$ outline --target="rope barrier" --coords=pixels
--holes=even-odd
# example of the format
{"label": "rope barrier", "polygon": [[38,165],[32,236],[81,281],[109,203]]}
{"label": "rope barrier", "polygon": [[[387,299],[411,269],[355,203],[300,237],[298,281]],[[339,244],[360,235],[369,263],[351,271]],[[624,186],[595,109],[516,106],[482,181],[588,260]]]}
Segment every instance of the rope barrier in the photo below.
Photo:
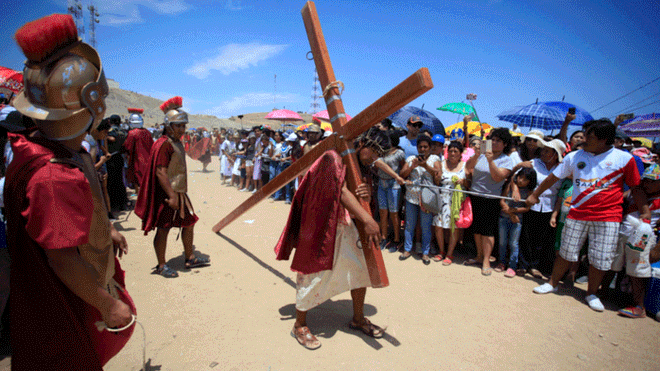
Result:
{"label": "rope barrier", "polygon": [[[459,192],[471,195],[473,195],[485,198],[497,199],[501,199],[516,202],[513,198],[495,195],[484,194],[472,191],[462,190],[442,187],[438,186],[422,184],[412,184],[410,185],[436,189],[442,192]],[[523,198],[519,201],[525,201]]]}

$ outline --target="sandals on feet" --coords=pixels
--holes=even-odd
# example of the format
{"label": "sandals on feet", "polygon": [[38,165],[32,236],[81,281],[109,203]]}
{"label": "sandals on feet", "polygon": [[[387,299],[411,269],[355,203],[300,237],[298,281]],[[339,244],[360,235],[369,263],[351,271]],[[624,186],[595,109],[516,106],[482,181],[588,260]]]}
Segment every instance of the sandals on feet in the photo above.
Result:
{"label": "sandals on feet", "polygon": [[320,341],[310,332],[308,327],[304,326],[299,328],[295,328],[295,325],[291,332],[291,336],[295,338],[301,345],[310,350],[318,349],[321,345]]}
{"label": "sandals on feet", "polygon": [[469,259],[463,263],[466,266],[471,266],[481,264],[479,263],[481,262],[476,259],[471,258]]}
{"label": "sandals on feet", "polygon": [[185,268],[188,269],[205,266],[210,265],[210,259],[208,258],[196,257],[192,259],[187,259],[185,262]]}
{"label": "sandals on feet", "polygon": [[489,267],[487,268],[482,268],[481,273],[484,276],[490,276],[492,273],[493,269]]}
{"label": "sandals on feet", "polygon": [[166,278],[174,278],[178,277],[178,273],[170,268],[166,265],[163,265],[163,267],[159,267],[158,264],[155,268],[154,266],[154,272],[151,274],[155,274],[160,275]]}
{"label": "sandals on feet", "polygon": [[401,260],[402,261],[407,259],[411,257],[413,255],[409,252],[405,252],[403,253],[399,256],[399,260]]}
{"label": "sandals on feet", "polygon": [[447,266],[451,265],[453,261],[452,262],[453,257],[449,256],[446,256],[442,263],[443,266]]}
{"label": "sandals on feet", "polygon": [[443,260],[443,256],[440,254],[438,254],[430,258],[434,261],[437,262],[441,262]]}
{"label": "sandals on feet", "polygon": [[361,324],[357,324],[353,319],[348,325],[348,327],[353,330],[361,330],[364,334],[374,338],[382,338],[387,328],[382,328],[376,325],[371,323],[365,316]]}

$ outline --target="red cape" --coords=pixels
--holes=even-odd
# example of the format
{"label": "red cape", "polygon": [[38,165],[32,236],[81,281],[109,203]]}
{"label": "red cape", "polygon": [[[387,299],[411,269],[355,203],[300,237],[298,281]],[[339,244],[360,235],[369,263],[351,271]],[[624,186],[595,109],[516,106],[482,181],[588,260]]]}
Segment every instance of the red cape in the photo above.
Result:
{"label": "red cape", "polygon": [[123,146],[130,156],[131,161],[128,165],[126,173],[127,180],[132,183],[140,185],[144,175],[148,170],[147,166],[152,145],[154,143],[150,132],[146,129],[142,128],[138,128],[129,131]]}
{"label": "red cape", "polygon": [[275,249],[277,260],[287,260],[295,247],[296,251],[293,260],[291,270],[305,274],[309,274],[332,269],[333,263],[337,224],[344,210],[340,202],[341,190],[345,175],[345,168],[339,155],[334,151],[327,151],[318,159],[314,163],[304,177],[297,192],[295,193],[287,223]]}
{"label": "red cape", "polygon": [[139,191],[138,198],[136,203],[135,212],[142,220],[142,230],[145,231],[145,235],[150,231],[155,229],[158,211],[158,207],[166,197],[158,182],[156,174],[156,164],[161,147],[168,141],[168,137],[164,135],[153,144],[149,158],[147,170],[142,181],[142,185]]}
{"label": "red cape", "polygon": [[[71,154],[57,144],[41,138],[31,138],[9,133],[15,158],[7,170],[7,180],[5,188],[5,209],[7,217],[8,244],[11,260],[10,312],[13,330],[11,334],[12,354],[12,370],[102,370],[102,366],[123,347],[130,337],[134,327],[117,335],[105,331],[99,334],[95,327],[90,331],[90,321],[100,318],[100,313],[71,292],[55,274],[49,265],[43,248],[30,235],[44,241],[54,247],[82,244],[88,242],[88,235],[70,232],[65,226],[70,224],[75,231],[89,230],[92,210],[83,201],[92,197],[91,190],[83,175],[69,165],[49,162],[50,158],[70,158]],[[31,179],[38,172],[53,175],[53,179],[64,179],[62,175],[67,174],[70,180],[70,187],[60,186],[52,188],[53,199],[78,200],[78,208],[61,210],[61,218],[51,215],[38,215],[27,198],[27,189]],[[115,280],[124,288],[123,272],[117,260]],[[28,224],[27,215],[32,220],[37,219],[37,224],[45,228],[38,230]],[[134,310],[136,310],[126,291],[122,298]],[[74,207],[76,202],[59,202],[59,206]],[[68,180],[61,180],[53,185],[62,185]]]}
{"label": "red cape", "polygon": [[197,160],[204,155],[207,151],[208,150],[210,150],[211,140],[210,138],[202,138],[202,139],[193,145],[190,149],[188,153],[188,154],[192,159]]}

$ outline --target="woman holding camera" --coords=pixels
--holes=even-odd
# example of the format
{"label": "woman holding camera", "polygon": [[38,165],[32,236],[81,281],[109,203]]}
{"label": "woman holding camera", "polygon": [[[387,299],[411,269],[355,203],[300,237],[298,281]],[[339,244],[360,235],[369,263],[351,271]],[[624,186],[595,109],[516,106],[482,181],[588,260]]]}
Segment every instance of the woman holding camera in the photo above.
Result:
{"label": "woman holding camera", "polygon": [[421,187],[415,185],[423,182],[438,185],[442,176],[441,160],[438,156],[430,154],[431,142],[431,138],[426,135],[420,135],[417,139],[417,145],[418,155],[408,157],[400,173],[401,178],[407,179],[408,184],[406,188],[405,199],[405,231],[404,236],[405,240],[404,247],[404,251],[398,259],[405,260],[411,256],[416,225],[419,217],[422,234],[422,260],[425,265],[430,265],[430,260],[429,255],[432,237],[432,228],[433,214],[425,212],[421,207],[420,202],[420,197]]}
{"label": "woman holding camera", "polygon": [[[507,154],[512,146],[512,136],[507,128],[497,128],[492,130],[489,136],[490,140],[484,142],[466,164],[466,170],[472,173],[472,183],[471,190],[486,195],[500,196],[504,182],[512,174],[513,162]],[[469,266],[483,262],[482,271],[483,276],[490,276],[492,272],[489,259],[493,250],[495,234],[498,228],[498,218],[500,211],[500,204],[498,199],[476,196],[471,196],[473,215],[473,221],[472,225],[477,251],[477,259],[470,259],[464,263]]]}

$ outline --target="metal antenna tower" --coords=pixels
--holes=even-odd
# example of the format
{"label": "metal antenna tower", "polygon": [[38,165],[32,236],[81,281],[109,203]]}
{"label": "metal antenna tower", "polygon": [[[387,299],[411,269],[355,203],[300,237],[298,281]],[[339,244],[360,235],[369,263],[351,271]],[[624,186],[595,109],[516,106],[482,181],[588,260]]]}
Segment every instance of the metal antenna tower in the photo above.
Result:
{"label": "metal antenna tower", "polygon": [[309,110],[308,114],[314,114],[318,112],[320,107],[319,99],[320,97],[319,93],[320,91],[320,84],[317,71],[315,67],[314,72],[314,79],[311,96],[311,101]]}
{"label": "metal antenna tower", "polygon": [[78,31],[78,34],[81,39],[83,38],[85,29],[84,30],[83,10],[82,5],[79,0],[69,0],[67,8],[68,13],[72,15]]}
{"label": "metal antenna tower", "polygon": [[90,2],[90,4],[87,8],[90,12],[90,23],[89,27],[90,35],[89,44],[94,48],[96,48],[96,44],[95,29],[96,24],[100,22],[98,17],[101,15],[97,12],[98,8],[94,6],[92,2]]}
{"label": "metal antenna tower", "polygon": [[277,93],[276,84],[277,79],[276,78],[276,73],[274,76],[274,89],[273,98],[274,108],[272,109],[277,109],[276,104],[276,91]]}

